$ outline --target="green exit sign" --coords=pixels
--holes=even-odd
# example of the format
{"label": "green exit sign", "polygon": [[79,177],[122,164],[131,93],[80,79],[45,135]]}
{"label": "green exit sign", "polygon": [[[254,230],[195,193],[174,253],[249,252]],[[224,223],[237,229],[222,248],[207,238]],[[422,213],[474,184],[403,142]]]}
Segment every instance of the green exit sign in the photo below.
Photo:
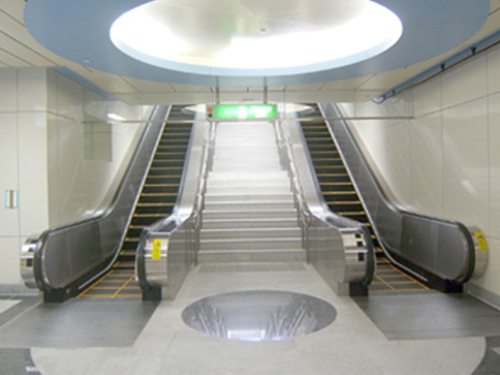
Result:
{"label": "green exit sign", "polygon": [[246,104],[244,105],[211,105],[207,106],[207,117],[211,120],[239,120],[262,119],[275,119],[277,116],[277,106],[274,104]]}

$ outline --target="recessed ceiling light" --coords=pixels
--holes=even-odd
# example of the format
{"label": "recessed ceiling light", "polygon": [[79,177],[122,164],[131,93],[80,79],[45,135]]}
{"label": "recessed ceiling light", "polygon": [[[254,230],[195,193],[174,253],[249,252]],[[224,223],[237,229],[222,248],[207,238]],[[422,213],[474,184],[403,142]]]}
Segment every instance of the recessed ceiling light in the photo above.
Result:
{"label": "recessed ceiling light", "polygon": [[157,0],[137,7],[121,15],[113,24],[110,30],[110,39],[122,52],[140,61],[163,68],[189,72],[201,67],[216,69],[218,75],[230,75],[241,74],[257,76],[270,69],[292,68],[297,72],[304,73],[350,65],[373,57],[387,50],[399,40],[404,28],[398,16],[386,7],[369,0],[338,0],[334,1],[314,0],[288,0],[268,3],[256,0]]}

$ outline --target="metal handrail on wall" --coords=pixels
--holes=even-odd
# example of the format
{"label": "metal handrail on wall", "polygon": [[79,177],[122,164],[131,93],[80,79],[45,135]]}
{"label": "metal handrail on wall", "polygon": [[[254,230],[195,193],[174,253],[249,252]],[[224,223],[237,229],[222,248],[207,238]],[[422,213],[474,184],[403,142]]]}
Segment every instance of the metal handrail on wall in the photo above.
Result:
{"label": "metal handrail on wall", "polygon": [[103,213],[95,217],[71,224],[48,229],[41,234],[30,237],[21,248],[21,272],[25,285],[31,288],[37,288],[43,292],[45,302],[61,302],[68,298],[77,294],[80,290],[107,271],[112,265],[121,247],[134,206],[161,135],[171,107],[160,106],[154,109],[149,122],[144,129],[128,168],[110,205]]}
{"label": "metal handrail on wall", "polygon": [[[400,267],[420,279],[446,291],[460,291],[463,283],[483,274],[486,268],[488,255],[486,242],[482,233],[477,227],[465,225],[459,222],[409,212],[399,208],[391,202],[379,184],[345,120],[326,120],[327,125],[362,201],[368,216],[380,241],[382,249],[388,258]],[[323,116],[341,118],[342,114],[334,103],[319,104]]]}
{"label": "metal handrail on wall", "polygon": [[307,261],[311,263],[330,286],[337,294],[366,295],[375,273],[375,259],[372,241],[367,227],[360,223],[340,216],[330,211],[320,192],[318,182],[313,176],[313,167],[312,162],[305,149],[306,142],[298,121],[279,121],[276,125],[276,130],[281,162],[290,175],[303,238],[303,243],[307,253]]}

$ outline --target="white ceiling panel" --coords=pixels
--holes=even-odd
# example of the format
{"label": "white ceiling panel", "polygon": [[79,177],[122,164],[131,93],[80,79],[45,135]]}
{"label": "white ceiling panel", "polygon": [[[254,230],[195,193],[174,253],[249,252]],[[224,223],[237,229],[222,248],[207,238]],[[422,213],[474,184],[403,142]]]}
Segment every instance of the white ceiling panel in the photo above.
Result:
{"label": "white ceiling panel", "polygon": [[319,83],[312,84],[296,85],[289,85],[285,87],[285,91],[289,92],[298,91],[318,91],[322,89],[325,84],[326,83],[323,82]]}
{"label": "white ceiling panel", "polygon": [[102,89],[113,95],[117,93],[132,93],[137,94],[138,92],[135,88],[119,76],[103,72],[74,64],[75,65],[70,66],[71,69],[89,81],[98,86]]}
{"label": "white ceiling panel", "polygon": [[21,43],[14,39],[10,36],[4,33],[0,32],[0,45],[2,49],[9,51],[13,51],[12,53],[21,60],[29,62],[32,66],[49,66],[54,63],[40,55],[27,46]]}
{"label": "white ceiling panel", "polygon": [[500,10],[500,0],[492,0],[490,1],[491,5],[490,4],[491,8],[491,10],[490,15],[491,13],[492,12]]}
{"label": "white ceiling panel", "polygon": [[4,0],[0,1],[0,13],[3,13],[7,14],[19,22],[23,24],[24,24],[23,16],[24,6],[25,2],[21,0]]}
{"label": "white ceiling panel", "polygon": [[121,78],[131,86],[135,88],[138,92],[143,93],[158,93],[175,92],[175,91],[171,84],[166,82],[161,82],[149,81],[137,79],[126,77]]}
{"label": "white ceiling panel", "polygon": [[325,91],[346,90],[355,90],[360,87],[360,86],[371,78],[370,76],[366,77],[362,77],[348,80],[343,80],[328,82],[321,88],[321,91]]}
{"label": "white ceiling panel", "polygon": [[[40,65],[58,65],[57,60],[66,61],[59,57],[38,44],[29,33],[23,24],[21,24],[5,13],[0,11],[0,36],[2,37],[2,41],[0,41],[0,46],[7,48],[14,53],[21,55],[26,53],[23,51],[28,51],[36,56],[43,61]],[[9,40],[9,44],[2,42],[5,40]],[[35,59],[33,60],[34,65],[38,65]]]}
{"label": "white ceiling panel", "polygon": [[171,85],[175,91],[175,92],[182,93],[186,93],[211,92],[211,88],[206,86],[185,85],[183,84],[171,84]]}
{"label": "white ceiling panel", "polygon": [[0,44],[0,63],[9,67],[31,67],[35,66],[35,65],[18,57],[11,52],[7,50],[5,50]]}

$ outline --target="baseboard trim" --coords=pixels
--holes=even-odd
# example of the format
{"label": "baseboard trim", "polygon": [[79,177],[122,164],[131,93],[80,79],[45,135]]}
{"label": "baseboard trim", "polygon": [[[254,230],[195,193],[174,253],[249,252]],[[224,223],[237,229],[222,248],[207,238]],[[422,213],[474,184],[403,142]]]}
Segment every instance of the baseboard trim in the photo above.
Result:
{"label": "baseboard trim", "polygon": [[500,295],[490,291],[478,285],[471,283],[467,284],[467,292],[471,295],[485,303],[496,309],[500,311]]}

